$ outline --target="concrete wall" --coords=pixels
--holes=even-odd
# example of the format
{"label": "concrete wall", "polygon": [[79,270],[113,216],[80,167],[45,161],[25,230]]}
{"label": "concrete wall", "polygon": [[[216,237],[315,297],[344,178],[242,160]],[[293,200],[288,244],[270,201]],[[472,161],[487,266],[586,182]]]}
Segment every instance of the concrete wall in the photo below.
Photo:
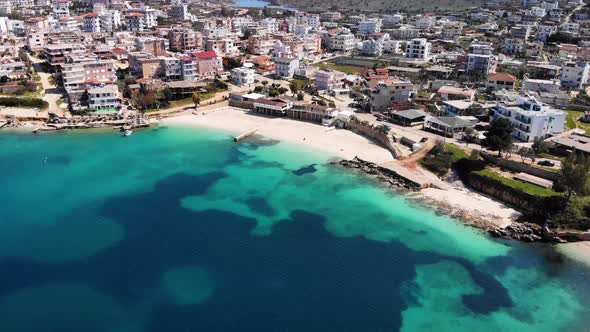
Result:
{"label": "concrete wall", "polygon": [[492,163],[503,168],[516,172],[520,172],[530,174],[534,176],[538,177],[552,181],[556,181],[560,175],[559,173],[539,168],[534,167],[530,165],[524,163],[511,160],[500,159],[484,152],[480,153],[483,158]]}

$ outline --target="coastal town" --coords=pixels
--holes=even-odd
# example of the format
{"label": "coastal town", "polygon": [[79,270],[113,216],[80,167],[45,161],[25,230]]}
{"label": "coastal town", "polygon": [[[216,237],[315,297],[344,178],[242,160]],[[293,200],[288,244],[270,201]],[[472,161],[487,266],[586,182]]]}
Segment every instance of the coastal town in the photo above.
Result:
{"label": "coastal town", "polygon": [[341,159],[333,164],[366,172],[385,184],[409,192],[423,202],[434,202],[444,212],[489,231],[493,236],[532,241],[590,241],[590,146],[590,7],[581,1],[487,1],[483,7],[441,8],[429,12],[324,10],[292,7],[258,1],[242,2],[82,0],[20,0],[0,2],[0,128],[19,128],[42,134],[47,131],[115,127],[128,136],[141,128],[165,124],[187,124],[235,131],[237,141],[256,135],[299,143]]}

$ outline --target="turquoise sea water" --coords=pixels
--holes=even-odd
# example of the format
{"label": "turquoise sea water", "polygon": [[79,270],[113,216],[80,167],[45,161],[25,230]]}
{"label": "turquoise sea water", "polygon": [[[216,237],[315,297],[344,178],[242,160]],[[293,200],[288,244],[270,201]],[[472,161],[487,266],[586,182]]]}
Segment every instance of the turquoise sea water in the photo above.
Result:
{"label": "turquoise sea water", "polygon": [[234,144],[229,133],[201,129],[164,126],[136,132],[127,139],[112,131],[63,132],[39,135],[4,132],[0,134],[0,203],[0,331],[435,331],[589,331],[590,322],[590,269],[557,254],[550,246],[495,241],[459,223],[414,204],[366,178],[327,164],[329,157],[289,144],[265,140]]}

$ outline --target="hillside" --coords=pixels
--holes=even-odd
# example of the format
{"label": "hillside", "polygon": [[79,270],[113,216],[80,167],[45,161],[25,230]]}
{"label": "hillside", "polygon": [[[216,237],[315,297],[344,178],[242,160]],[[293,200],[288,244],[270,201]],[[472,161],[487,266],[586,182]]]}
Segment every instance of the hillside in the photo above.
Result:
{"label": "hillside", "polygon": [[331,10],[343,12],[349,11],[352,12],[397,12],[401,11],[410,12],[419,12],[432,10],[441,11],[449,10],[466,9],[470,7],[480,7],[487,1],[483,0],[385,0],[275,0],[274,3],[278,3],[282,5],[291,6],[306,10],[318,12],[319,11]]}

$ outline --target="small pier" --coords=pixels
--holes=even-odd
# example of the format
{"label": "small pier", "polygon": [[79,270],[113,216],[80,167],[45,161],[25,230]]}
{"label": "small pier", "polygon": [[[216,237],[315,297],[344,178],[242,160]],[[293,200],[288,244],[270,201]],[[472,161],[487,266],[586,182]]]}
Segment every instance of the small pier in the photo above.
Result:
{"label": "small pier", "polygon": [[258,129],[254,129],[247,132],[241,134],[233,138],[234,142],[238,142],[253,135],[254,134],[258,131]]}

